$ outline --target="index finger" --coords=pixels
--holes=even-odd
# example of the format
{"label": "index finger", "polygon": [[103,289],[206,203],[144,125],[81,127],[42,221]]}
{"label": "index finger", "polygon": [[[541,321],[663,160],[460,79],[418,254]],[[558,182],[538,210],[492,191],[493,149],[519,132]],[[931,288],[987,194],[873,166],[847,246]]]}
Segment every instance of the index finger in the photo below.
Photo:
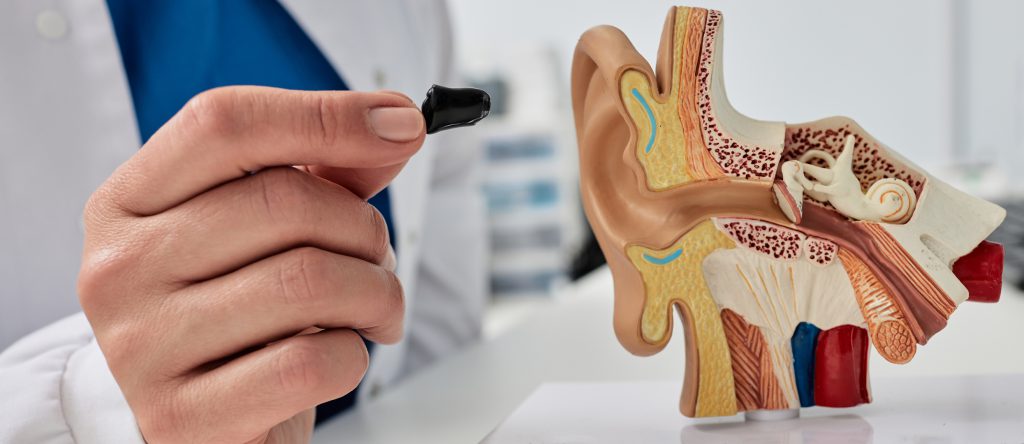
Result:
{"label": "index finger", "polygon": [[[119,209],[134,215],[152,215],[173,207],[209,189],[267,167],[295,165],[319,165],[359,171],[353,192],[362,195],[369,194],[390,182],[403,164],[419,149],[425,136],[423,119],[412,100],[396,94],[337,91],[297,91],[263,87],[246,86],[219,88],[205,92],[195,97],[151,138],[141,150],[117,170],[111,180],[102,189]],[[392,126],[388,132],[371,124],[371,111]]]}

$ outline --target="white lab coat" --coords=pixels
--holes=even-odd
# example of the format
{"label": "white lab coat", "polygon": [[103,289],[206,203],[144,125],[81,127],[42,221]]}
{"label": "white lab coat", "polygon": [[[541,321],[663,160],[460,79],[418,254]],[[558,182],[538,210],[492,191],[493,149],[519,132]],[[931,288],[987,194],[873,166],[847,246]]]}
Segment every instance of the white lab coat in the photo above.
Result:
{"label": "white lab coat", "polygon": [[[133,419],[81,312],[74,292],[82,240],[81,212],[88,195],[120,164],[133,154],[140,145],[127,83],[104,0],[7,0],[0,2],[0,349],[7,348],[0,356],[0,442],[142,442]],[[483,203],[475,174],[479,150],[466,140],[465,130],[431,136],[390,187],[398,246],[398,273],[407,294],[406,339],[395,346],[376,346],[361,396],[371,396],[418,366],[478,337],[485,292]],[[441,0],[392,0],[354,1],[280,0],[354,90],[395,89],[417,99],[433,84],[451,81],[452,54],[446,7]]]}

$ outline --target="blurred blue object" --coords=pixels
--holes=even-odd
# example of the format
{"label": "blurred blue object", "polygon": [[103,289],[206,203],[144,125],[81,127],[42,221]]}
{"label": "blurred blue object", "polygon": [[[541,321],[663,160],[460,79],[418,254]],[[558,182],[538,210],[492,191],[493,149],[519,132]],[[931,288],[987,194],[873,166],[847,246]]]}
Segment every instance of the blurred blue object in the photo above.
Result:
{"label": "blurred blue object", "polygon": [[489,143],[487,149],[487,155],[488,161],[497,162],[515,159],[548,158],[552,157],[554,153],[554,149],[553,144],[549,137],[535,136],[527,136],[519,138],[511,138],[494,140]]}
{"label": "blurred blue object", "polygon": [[538,180],[531,182],[520,183],[490,184],[485,186],[489,207],[493,212],[510,211],[520,208],[537,208],[554,205],[558,199],[557,184],[549,180]]}

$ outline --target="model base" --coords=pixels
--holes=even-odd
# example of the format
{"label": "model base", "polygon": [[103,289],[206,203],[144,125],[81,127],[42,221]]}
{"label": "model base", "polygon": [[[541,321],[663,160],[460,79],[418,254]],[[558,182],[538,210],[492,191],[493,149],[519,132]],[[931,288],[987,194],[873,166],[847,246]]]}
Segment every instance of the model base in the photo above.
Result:
{"label": "model base", "polygon": [[800,409],[762,410],[745,411],[745,420],[750,421],[765,422],[786,420],[799,418],[800,414]]}

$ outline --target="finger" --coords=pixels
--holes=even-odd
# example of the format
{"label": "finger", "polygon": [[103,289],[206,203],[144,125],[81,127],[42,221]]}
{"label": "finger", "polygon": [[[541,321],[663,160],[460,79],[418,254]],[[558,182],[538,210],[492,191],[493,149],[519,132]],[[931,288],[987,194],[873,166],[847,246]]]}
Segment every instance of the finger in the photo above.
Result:
{"label": "finger", "polygon": [[191,432],[205,441],[230,442],[243,442],[258,436],[277,424],[319,404],[345,395],[355,388],[365,373],[368,363],[368,354],[361,337],[351,330],[339,329],[292,337],[247,354],[188,381],[181,392],[183,408],[191,417]]}
{"label": "finger", "polygon": [[312,174],[345,187],[361,198],[368,199],[382,190],[387,184],[381,178],[393,179],[404,167],[405,163],[377,168],[347,168],[313,165],[307,166],[307,170]]}
{"label": "finger", "polygon": [[183,372],[252,347],[297,334],[313,326],[320,328],[347,328],[359,331],[368,340],[383,343],[395,343],[402,337],[404,307],[403,289],[394,273],[382,267],[357,259],[310,248],[299,248],[258,262],[228,275],[189,287],[171,295],[163,304],[164,312],[190,314],[162,327],[165,340],[159,347],[167,349],[166,356],[180,356],[174,350],[189,349],[190,358],[163,366],[180,366]]}
{"label": "finger", "polygon": [[[378,177],[395,177],[405,163],[399,165],[388,166],[374,169],[370,168],[351,168],[317,165],[306,166],[308,171],[320,177],[345,186],[364,199],[368,199],[383,189],[379,181],[373,180]],[[402,93],[390,90],[379,90],[380,93],[393,95],[409,102],[410,106],[417,107],[418,105]]]}
{"label": "finger", "polygon": [[148,143],[116,172],[107,192],[116,207],[133,214],[152,215],[174,206],[212,187],[267,167],[293,165],[319,165],[344,168],[377,169],[377,174],[362,174],[352,186],[358,195],[368,195],[388,183],[403,163],[419,149],[425,135],[422,116],[409,99],[389,93],[319,91],[315,92],[246,86],[214,89],[196,96],[150,139]]}
{"label": "finger", "polygon": [[315,409],[309,409],[287,420],[283,423],[275,427],[268,432],[265,442],[267,444],[281,444],[304,443],[310,442],[315,422]]}
{"label": "finger", "polygon": [[344,188],[296,169],[286,167],[268,169],[221,186],[167,211],[148,218],[150,224],[162,229],[146,235],[155,238],[143,262],[147,270],[180,282],[188,282],[209,279],[285,250],[304,245],[359,258],[377,264],[384,264],[389,258],[389,240],[386,222],[378,210]]}

